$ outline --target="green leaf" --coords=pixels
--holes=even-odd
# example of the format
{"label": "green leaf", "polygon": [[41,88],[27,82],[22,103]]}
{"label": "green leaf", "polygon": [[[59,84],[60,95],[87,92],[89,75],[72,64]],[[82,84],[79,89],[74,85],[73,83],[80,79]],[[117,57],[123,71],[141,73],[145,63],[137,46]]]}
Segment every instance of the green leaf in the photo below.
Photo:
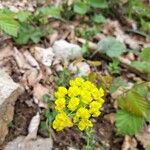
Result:
{"label": "green leaf", "polygon": [[130,135],[134,135],[138,133],[142,128],[144,123],[144,119],[142,117],[138,117],[124,110],[119,110],[116,115],[116,125],[118,133],[121,134],[125,135],[126,134]]}
{"label": "green leaf", "polygon": [[145,150],[150,150],[150,145],[148,145]]}
{"label": "green leaf", "polygon": [[33,26],[28,24],[23,24],[25,25],[22,25],[20,29],[17,37],[15,38],[14,39],[17,44],[26,44],[30,41],[28,40],[32,40],[34,43],[38,43],[40,40],[40,39],[44,34],[42,30],[43,29],[41,29],[38,27]]}
{"label": "green leaf", "polygon": [[145,118],[147,122],[148,121],[150,124],[150,103],[149,101],[148,106],[147,113]]}
{"label": "green leaf", "polygon": [[101,53],[106,53],[108,56],[113,57],[117,57],[124,53],[126,50],[125,45],[119,41],[118,41],[113,37],[108,37],[102,40],[98,43],[98,51],[103,52]]}
{"label": "green leaf", "polygon": [[142,82],[144,83],[137,84],[135,85],[133,91],[137,92],[138,94],[144,97],[147,97],[149,90],[147,84],[147,82]]}
{"label": "green leaf", "polygon": [[4,14],[1,10],[0,13],[0,29],[4,31],[6,33],[12,36],[16,37],[17,35],[17,33],[19,29],[19,23],[11,16],[13,15],[8,15]]}
{"label": "green leaf", "polygon": [[140,61],[133,61],[132,63],[131,61],[131,66],[135,67],[136,69],[142,72],[149,73],[150,72],[150,68],[149,65],[150,67],[150,62]]}
{"label": "green leaf", "polygon": [[146,99],[142,96],[136,92],[132,90],[130,90],[127,94],[127,95],[123,97],[123,96],[118,99],[118,103],[121,108],[121,109],[125,110],[134,115],[140,117],[146,117],[146,115],[148,107],[148,103]]}
{"label": "green leaf", "polygon": [[150,64],[150,47],[146,47],[148,48],[144,48],[140,55],[141,60],[144,61],[149,62]]}
{"label": "green leaf", "polygon": [[39,9],[39,12],[43,14],[41,15],[49,16],[47,17],[52,17],[57,19],[61,18],[61,7],[56,7],[52,6],[50,7],[43,7]]}
{"label": "green leaf", "polygon": [[89,5],[86,3],[79,1],[75,3],[74,6],[74,12],[79,14],[82,15],[86,14],[89,8]]}
{"label": "green leaf", "polygon": [[95,8],[99,8],[103,9],[108,7],[108,4],[106,0],[89,0],[89,4],[93,7]]}
{"label": "green leaf", "polygon": [[29,18],[31,16],[31,12],[27,11],[20,11],[17,15],[18,20],[21,22],[26,22]]}
{"label": "green leaf", "polygon": [[92,18],[95,23],[105,23],[106,21],[106,19],[103,15],[99,14],[97,15],[96,13]]}
{"label": "green leaf", "polygon": [[124,88],[128,87],[128,85],[126,81],[126,80],[121,77],[116,77],[118,78],[115,78],[112,82],[110,89],[110,93],[112,94],[113,93],[119,88],[121,87]]}

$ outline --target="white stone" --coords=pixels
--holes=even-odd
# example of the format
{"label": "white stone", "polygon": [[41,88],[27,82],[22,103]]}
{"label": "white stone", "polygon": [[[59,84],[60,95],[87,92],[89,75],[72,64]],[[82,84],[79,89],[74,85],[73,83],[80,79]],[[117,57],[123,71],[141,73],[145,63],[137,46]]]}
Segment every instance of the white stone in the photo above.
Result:
{"label": "white stone", "polygon": [[13,81],[9,76],[10,75],[6,74],[3,70],[0,70],[0,145],[2,144],[5,138],[5,137],[8,133],[8,124],[12,121],[14,113],[14,108],[15,102],[20,94],[24,91],[23,90],[20,86],[20,85],[14,82]]}
{"label": "white stone", "polygon": [[51,138],[41,138],[39,137],[35,140],[25,141],[25,137],[23,136],[19,136],[21,137],[18,137],[12,141],[7,144],[4,149],[5,150],[52,150],[53,144],[53,142]]}
{"label": "white stone", "polygon": [[53,52],[54,52],[57,58],[61,58],[64,62],[69,62],[67,61],[72,60],[82,57],[81,49],[80,46],[79,46],[75,44],[68,43],[67,41],[63,40],[58,40],[60,41],[55,41],[52,47],[53,48]]}
{"label": "white stone", "polygon": [[50,67],[52,63],[54,56],[54,54],[52,48],[48,48],[46,49],[39,47],[35,47],[35,51],[34,55],[36,59],[44,65]]}
{"label": "white stone", "polygon": [[90,67],[86,62],[80,62],[76,64],[71,63],[69,66],[69,70],[73,73],[78,75],[76,76],[88,76],[90,72],[91,72]]}

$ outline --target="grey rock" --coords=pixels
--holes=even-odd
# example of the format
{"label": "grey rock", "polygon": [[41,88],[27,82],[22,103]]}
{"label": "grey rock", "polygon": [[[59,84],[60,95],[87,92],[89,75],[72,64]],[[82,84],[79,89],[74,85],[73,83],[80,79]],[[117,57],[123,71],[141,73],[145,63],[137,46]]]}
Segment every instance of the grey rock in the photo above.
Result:
{"label": "grey rock", "polygon": [[0,145],[2,144],[5,139],[5,138],[8,133],[8,124],[12,121],[14,113],[14,106],[17,99],[19,95],[23,92],[23,88],[18,84],[14,82],[13,81],[7,73],[6,73],[2,70],[0,70]]}
{"label": "grey rock", "polygon": [[81,50],[80,46],[79,46],[75,44],[68,43],[67,41],[63,40],[57,40],[59,41],[55,41],[52,47],[56,57],[59,58],[60,58],[65,62],[67,63],[69,60],[73,60],[79,58],[83,57],[82,56]]}
{"label": "grey rock", "polygon": [[21,137],[18,137],[12,141],[8,143],[4,149],[5,150],[52,150],[53,144],[53,142],[51,138],[41,138],[39,137],[35,140],[25,140],[25,137],[23,136],[19,136]]}

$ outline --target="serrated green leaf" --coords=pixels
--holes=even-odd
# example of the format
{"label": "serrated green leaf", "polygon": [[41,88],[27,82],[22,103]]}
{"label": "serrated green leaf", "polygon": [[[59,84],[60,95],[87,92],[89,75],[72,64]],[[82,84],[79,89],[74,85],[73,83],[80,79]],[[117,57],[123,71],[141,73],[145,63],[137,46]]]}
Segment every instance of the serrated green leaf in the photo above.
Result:
{"label": "serrated green leaf", "polygon": [[139,117],[146,117],[146,115],[148,107],[148,103],[146,99],[142,96],[136,92],[132,90],[130,91],[129,91],[125,97],[121,97],[118,99],[118,103],[121,108],[122,109],[128,111],[130,113]]}
{"label": "serrated green leaf", "polygon": [[2,30],[9,35],[16,37],[17,35],[17,33],[19,29],[19,23],[10,15],[6,15],[2,12],[0,12],[0,29]]}
{"label": "serrated green leaf", "polygon": [[137,92],[138,94],[144,97],[147,97],[149,90],[147,84],[147,82],[145,82],[138,84],[134,85],[133,91]]}
{"label": "serrated green leaf", "polygon": [[61,8],[60,7],[56,7],[53,6],[49,7],[43,7],[39,9],[39,12],[43,14],[41,15],[49,16],[47,17],[52,17],[57,19],[61,18]]}
{"label": "serrated green leaf", "polygon": [[148,106],[147,113],[145,118],[147,122],[148,121],[150,124],[150,103],[149,101]]}
{"label": "serrated green leaf", "polygon": [[108,4],[106,0],[89,0],[89,4],[93,7],[95,8],[99,8],[103,9],[108,7]]}
{"label": "serrated green leaf", "polygon": [[108,56],[113,57],[117,57],[124,53],[126,50],[125,45],[119,41],[118,41],[113,37],[108,37],[102,40],[98,43],[98,48],[97,50],[103,53],[106,53]]}
{"label": "serrated green leaf", "polygon": [[128,87],[128,85],[126,81],[126,80],[121,77],[118,77],[114,79],[111,84],[110,91],[111,94],[115,92],[117,89],[121,87],[124,88]]}
{"label": "serrated green leaf", "polygon": [[150,72],[150,68],[149,65],[150,67],[150,62],[140,61],[133,61],[132,63],[131,61],[131,66],[135,67],[136,69],[142,72],[149,73]]}
{"label": "serrated green leaf", "polygon": [[146,47],[148,48],[144,48],[140,55],[141,60],[144,61],[149,62],[150,64],[150,47]]}
{"label": "serrated green leaf", "polygon": [[106,19],[103,15],[99,14],[97,15],[96,13],[92,18],[95,23],[105,23],[106,21]]}
{"label": "serrated green leaf", "polygon": [[89,8],[89,5],[86,3],[79,1],[75,3],[74,6],[74,12],[75,12],[82,15],[86,14]]}
{"label": "serrated green leaf", "polygon": [[125,135],[126,134],[130,135],[134,135],[138,133],[142,128],[144,123],[144,119],[142,117],[138,117],[124,110],[119,110],[116,115],[116,125],[118,133],[121,134]]}
{"label": "serrated green leaf", "polygon": [[25,25],[22,25],[19,32],[17,37],[15,38],[14,39],[17,44],[26,44],[30,41],[28,40],[31,40],[35,43],[39,42],[41,37],[43,36],[43,32],[39,27],[35,27],[31,25],[27,24],[23,24]]}
{"label": "serrated green leaf", "polygon": [[20,11],[17,15],[18,20],[21,22],[26,22],[31,15],[31,12],[27,11]]}

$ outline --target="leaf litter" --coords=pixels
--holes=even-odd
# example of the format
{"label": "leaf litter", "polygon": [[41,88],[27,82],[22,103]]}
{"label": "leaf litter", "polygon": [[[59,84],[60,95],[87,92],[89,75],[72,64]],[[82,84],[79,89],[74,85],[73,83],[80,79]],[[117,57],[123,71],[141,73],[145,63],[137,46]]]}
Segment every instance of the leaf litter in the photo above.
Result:
{"label": "leaf litter", "polygon": [[[54,78],[64,67],[68,68],[74,76],[79,75],[88,75],[92,71],[108,76],[109,74],[106,66],[109,59],[103,59],[96,54],[88,58],[91,62],[100,61],[101,65],[95,66],[91,66],[85,60],[74,64],[74,61],[82,58],[81,47],[87,40],[77,37],[76,36],[73,29],[79,26],[83,27],[78,20],[69,25],[59,21],[51,22],[51,26],[55,28],[56,32],[49,36],[49,44],[45,46],[44,39],[40,44],[30,45],[26,48],[25,46],[17,47],[11,40],[9,42],[11,46],[7,46],[0,49],[0,67],[5,69],[15,81],[23,85],[25,92],[22,96],[25,98],[19,98],[15,107],[15,114],[10,131],[5,143],[7,150],[10,144],[6,143],[15,139],[23,146],[22,150],[27,143],[30,147],[34,142],[35,145],[42,144],[44,141],[52,145],[61,149],[66,149],[71,146],[82,148],[85,143],[84,136],[74,129],[66,129],[61,133],[53,133],[52,139],[47,137],[46,139],[39,137],[39,131],[40,118],[44,120],[44,113],[43,108],[47,108],[47,104],[44,102],[43,95],[50,93],[52,95],[56,87]],[[95,127],[96,131],[97,147],[100,145],[107,149],[123,149],[121,150],[136,149],[141,145],[145,148],[149,144],[149,131],[145,130],[134,137],[126,136],[125,137],[116,135],[116,130],[114,124],[114,114],[116,111],[116,105],[113,99],[117,98],[121,94],[132,87],[134,82],[141,81],[141,78],[138,79],[137,73],[129,73],[128,68],[122,67],[121,70],[121,79],[119,79],[114,83],[112,93],[108,95],[102,112],[102,116],[96,122]],[[138,59],[136,53],[149,44],[150,41],[135,35],[129,34],[123,29],[118,21],[115,21],[108,19],[102,29],[101,33],[95,36],[92,40],[88,42],[88,47],[93,50],[97,49],[97,42],[94,41],[94,38],[98,41],[102,42],[109,37],[113,37],[129,49],[132,49],[136,51],[127,51],[123,56],[117,55],[119,58],[121,63],[129,65],[133,61]],[[14,3],[6,2],[1,2],[0,8],[6,7],[14,11],[27,9],[33,12],[38,5],[36,1],[31,2],[29,3],[26,1]],[[108,56],[116,56],[114,52],[110,54],[107,50]],[[17,115],[20,117],[21,121],[17,123]],[[58,5],[60,2],[58,1],[54,4]],[[69,0],[68,5],[73,2]],[[124,52],[123,48],[120,53]],[[111,44],[115,42],[113,39]],[[32,139],[36,139],[33,143]],[[35,147],[31,149],[37,148]]]}

